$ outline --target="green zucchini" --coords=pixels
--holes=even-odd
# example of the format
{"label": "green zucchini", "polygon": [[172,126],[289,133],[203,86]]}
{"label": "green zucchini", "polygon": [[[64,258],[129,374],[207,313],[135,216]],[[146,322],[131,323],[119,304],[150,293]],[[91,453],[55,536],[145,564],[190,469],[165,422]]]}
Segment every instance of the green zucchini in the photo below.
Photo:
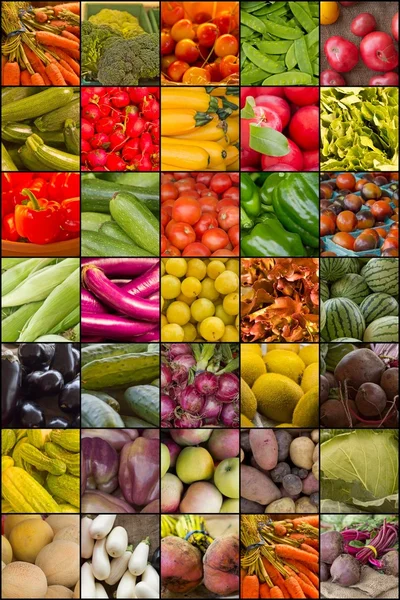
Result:
{"label": "green zucchini", "polygon": [[115,195],[110,202],[110,211],[113,218],[124,231],[135,243],[155,256],[159,255],[159,243],[160,225],[157,219],[146,206],[143,205],[133,194],[121,192]]}
{"label": "green zucchini", "polygon": [[88,212],[82,212],[81,215],[81,230],[93,231],[97,232],[103,224],[107,221],[111,221],[111,216],[102,213]]}
{"label": "green zucchini", "polygon": [[64,126],[64,139],[66,148],[69,153],[76,155],[80,155],[80,129],[72,119],[66,119]]}
{"label": "green zucchini", "polygon": [[17,167],[14,163],[11,157],[3,144],[1,146],[1,167],[2,171],[18,171]]}
{"label": "green zucchini", "polygon": [[35,125],[40,132],[49,131],[57,131],[63,128],[65,121],[68,119],[79,123],[80,117],[80,101],[79,94],[74,94],[71,101],[57,109],[47,113],[33,121]]}
{"label": "green zucchini", "polygon": [[129,244],[124,243],[98,232],[90,231],[82,231],[81,236],[81,252],[84,257],[102,256],[111,257],[143,257],[152,256],[151,254],[138,247],[132,242]]}
{"label": "green zucchini", "polygon": [[40,171],[48,171],[50,170],[44,163],[40,161],[38,157],[24,144],[18,151],[20,157],[26,169],[33,172]]}
{"label": "green zucchini", "polygon": [[126,427],[129,428],[153,428],[152,424],[146,421],[136,417],[121,415],[122,420],[123,420]]}
{"label": "green zucchini", "polygon": [[123,186],[131,186],[141,188],[146,188],[155,189],[159,183],[159,175],[155,172],[120,172],[118,173],[102,172],[100,173],[96,173],[96,177],[103,180],[116,183]]}
{"label": "green zucchini", "polygon": [[19,171],[24,171],[26,170],[20,156],[19,151],[20,146],[16,144],[8,144],[7,150],[9,154],[9,155]]}
{"label": "green zucchini", "polygon": [[37,87],[7,87],[2,89],[1,93],[2,105],[3,107],[9,104],[13,103],[17,101],[31,96],[43,90],[43,88]]}
{"label": "green zucchini", "polygon": [[122,357],[123,355],[136,353],[147,352],[148,348],[148,344],[132,343],[108,343],[104,344],[92,344],[82,349],[81,354],[81,367],[95,360],[114,357]]}
{"label": "green zucchini", "polygon": [[92,390],[83,389],[82,388],[81,393],[86,393],[90,395],[92,395],[98,398],[107,404],[114,410],[118,413],[120,412],[120,405],[118,401],[114,398],[108,394],[104,392]]}
{"label": "green zucchini", "polygon": [[82,210],[93,212],[110,213],[109,204],[114,195],[119,192],[129,192],[135,195],[137,199],[150,209],[152,213],[159,215],[159,188],[149,188],[145,189],[138,187],[122,185],[112,182],[91,178],[82,180],[81,194]]}
{"label": "green zucchini", "polygon": [[[154,426],[158,427],[160,419],[160,390],[152,385],[139,385],[137,386],[129,387],[125,392],[124,399],[133,414],[149,422]],[[123,406],[124,411],[125,413],[125,406]]]}
{"label": "green zucchini", "polygon": [[112,408],[102,400],[88,393],[83,393],[81,397],[81,419],[82,427],[88,428],[107,427],[120,427],[124,429],[125,425],[119,414]]}
{"label": "green zucchini", "polygon": [[112,221],[108,221],[103,224],[100,229],[100,233],[109,236],[109,237],[120,241],[128,244],[132,244],[132,240],[121,228],[116,222]]}
{"label": "green zucchini", "polygon": [[[9,142],[23,144],[29,136],[39,133],[37,129],[25,123],[8,123],[3,125],[1,129],[2,133],[2,139]],[[45,132],[41,134],[43,141],[50,144],[59,145],[64,145],[64,136],[63,131],[55,131],[49,133]]]}
{"label": "green zucchini", "polygon": [[36,118],[60,107],[70,102],[73,96],[73,92],[70,88],[64,87],[62,88],[49,88],[34,95],[34,97],[28,97],[21,99],[9,104],[2,108],[2,122],[16,122]]}
{"label": "green zucchini", "polygon": [[92,361],[82,367],[81,372],[82,385],[87,389],[102,390],[108,387],[117,387],[133,385],[147,384],[154,380],[159,374],[159,355],[156,353],[135,353],[121,356],[111,357]]}
{"label": "green zucchini", "polygon": [[80,161],[79,156],[76,156],[46,145],[42,139],[38,135],[34,134],[26,140],[25,145],[34,153],[37,158],[47,166],[47,168],[56,171],[79,171],[80,167]]}

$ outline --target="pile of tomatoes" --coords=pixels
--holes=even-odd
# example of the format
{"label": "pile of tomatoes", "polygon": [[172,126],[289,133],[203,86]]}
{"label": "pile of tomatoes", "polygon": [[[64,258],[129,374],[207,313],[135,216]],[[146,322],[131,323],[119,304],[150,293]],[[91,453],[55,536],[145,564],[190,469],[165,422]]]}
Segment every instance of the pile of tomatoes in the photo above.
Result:
{"label": "pile of tomatoes", "polygon": [[[398,256],[398,173],[368,173],[357,179],[352,173],[343,173],[330,180],[330,175],[324,175],[327,180],[320,182],[320,206],[321,210],[320,227],[320,236],[333,236],[332,242],[345,249],[356,252],[361,252],[373,250],[380,248],[382,256]],[[385,227],[390,223],[390,228]]]}
{"label": "pile of tomatoes", "polygon": [[239,173],[219,173],[201,172],[199,173],[161,173],[161,256],[207,257],[212,256],[228,257],[239,255],[239,238],[240,234],[239,213]]}
{"label": "pile of tomatoes", "polygon": [[162,71],[164,80],[185,84],[200,85],[219,82],[233,76],[238,76],[239,70],[238,11],[238,2],[232,2],[231,10],[219,10],[213,19],[210,12],[197,10],[196,6],[203,3],[192,3],[193,7],[186,8],[190,13],[191,18],[187,18],[188,14],[183,5],[191,3],[175,2],[162,2],[161,14],[162,20],[161,42],[162,64]]}

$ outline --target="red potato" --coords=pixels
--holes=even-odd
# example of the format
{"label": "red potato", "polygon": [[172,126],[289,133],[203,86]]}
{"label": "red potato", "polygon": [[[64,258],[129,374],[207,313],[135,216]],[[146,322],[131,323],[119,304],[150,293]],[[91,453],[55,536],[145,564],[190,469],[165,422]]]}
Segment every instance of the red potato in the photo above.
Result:
{"label": "red potato", "polygon": [[319,108],[316,106],[304,106],[298,110],[291,120],[289,127],[289,134],[291,139],[303,150],[310,151],[319,149]]}
{"label": "red potato", "polygon": [[326,40],[324,47],[324,53],[331,67],[339,73],[351,71],[357,64],[359,60],[359,54],[357,46],[348,40],[340,36],[332,36]]}
{"label": "red potato", "polygon": [[320,84],[323,86],[335,86],[346,85],[346,81],[340,74],[333,70],[324,70],[320,75]]}
{"label": "red potato", "polygon": [[265,506],[273,501],[278,499],[281,497],[281,493],[278,487],[266,475],[256,468],[241,464],[241,472],[240,485],[241,497],[256,502]]}
{"label": "red potato", "polygon": [[282,98],[277,96],[269,95],[262,95],[256,97],[255,101],[256,105],[268,108],[272,110],[277,113],[281,120],[282,124],[282,130],[286,127],[290,120],[290,108],[287,102]]}
{"label": "red potato", "polygon": [[197,587],[202,582],[203,572],[200,551],[188,542],[178,537],[172,536],[167,536],[161,540],[161,576],[162,584],[165,585],[170,592],[179,593],[185,593]]}
{"label": "red potato", "polygon": [[351,32],[355,35],[359,37],[363,37],[368,34],[376,30],[377,24],[375,19],[373,15],[369,13],[361,13],[353,19],[351,26]]}
{"label": "red potato", "polygon": [[239,561],[239,540],[237,535],[229,535],[221,537],[215,539],[207,549],[203,559],[204,567],[204,585],[211,592],[225,597],[238,591],[239,589],[239,574],[240,570]]}
{"label": "red potato", "polygon": [[390,72],[383,75],[376,75],[371,78],[369,82],[369,86],[397,86],[399,83],[399,75],[394,72]]}
{"label": "red potato", "polygon": [[398,54],[392,40],[391,36],[384,32],[376,31],[378,32],[373,32],[364,37],[360,45],[360,52],[362,60],[368,68],[377,71],[392,71],[398,64]]}
{"label": "red potato", "polygon": [[279,165],[281,168],[280,170],[285,171],[284,166],[287,165],[293,168],[293,170],[300,171],[303,166],[303,159],[301,151],[299,148],[292,140],[288,139],[289,148],[289,152],[285,155],[281,157],[275,157],[264,155],[261,156],[261,166],[263,171],[271,170],[269,168],[275,165]]}
{"label": "red potato", "polygon": [[265,470],[270,470],[277,466],[278,460],[278,444],[274,433],[272,429],[259,429],[255,428],[250,430],[249,435],[249,440],[253,456],[258,466]]}
{"label": "red potato", "polygon": [[395,40],[398,41],[398,27],[399,23],[398,12],[392,17],[391,28],[392,34]]}

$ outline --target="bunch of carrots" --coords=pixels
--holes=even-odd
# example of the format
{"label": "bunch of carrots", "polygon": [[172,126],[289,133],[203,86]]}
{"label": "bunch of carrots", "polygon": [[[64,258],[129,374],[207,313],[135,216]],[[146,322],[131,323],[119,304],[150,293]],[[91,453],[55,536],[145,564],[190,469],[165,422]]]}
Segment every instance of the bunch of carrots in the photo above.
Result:
{"label": "bunch of carrots", "polygon": [[315,599],[319,597],[319,516],[315,515],[301,517],[279,521],[272,521],[269,515],[243,515],[241,525],[241,598],[308,598]]}
{"label": "bunch of carrots", "polygon": [[3,32],[2,55],[2,85],[9,86],[78,86],[80,82],[80,2],[73,2],[40,8],[33,8],[29,2],[2,2],[2,28]]}

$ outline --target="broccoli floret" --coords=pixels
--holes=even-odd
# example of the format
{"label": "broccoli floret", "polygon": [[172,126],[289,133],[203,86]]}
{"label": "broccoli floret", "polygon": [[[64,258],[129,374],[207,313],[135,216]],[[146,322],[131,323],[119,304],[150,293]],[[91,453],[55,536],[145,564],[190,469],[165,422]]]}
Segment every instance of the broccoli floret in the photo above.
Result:
{"label": "broccoli floret", "polygon": [[134,85],[138,85],[140,79],[153,79],[159,77],[160,66],[159,55],[159,38],[158,34],[144,34],[130,39],[123,39],[113,40],[104,51],[101,57],[98,68],[98,81],[104,85],[121,85],[125,86]]}
{"label": "broccoli floret", "polygon": [[97,74],[98,64],[102,53],[112,40],[122,39],[121,33],[105,25],[99,26],[87,21],[82,21],[82,46],[81,61],[82,77],[89,81],[93,81],[97,79]]}
{"label": "broccoli floret", "polygon": [[89,17],[89,21],[97,25],[101,25],[106,24],[115,30],[119,31],[127,39],[146,32],[140,26],[137,18],[126,11],[122,11],[110,9],[102,9],[100,12]]}

